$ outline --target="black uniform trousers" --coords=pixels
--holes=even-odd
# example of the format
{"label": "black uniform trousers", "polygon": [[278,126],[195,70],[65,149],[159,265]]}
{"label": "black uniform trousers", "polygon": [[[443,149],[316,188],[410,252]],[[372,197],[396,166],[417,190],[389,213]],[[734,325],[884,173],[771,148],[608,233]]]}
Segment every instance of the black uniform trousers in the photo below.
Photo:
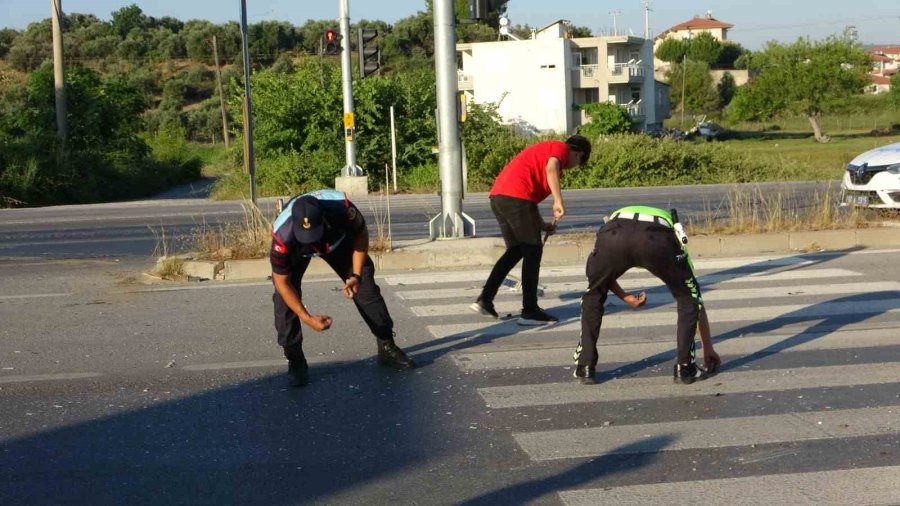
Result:
{"label": "black uniform trousers", "polygon": [[492,302],[502,283],[513,267],[522,259],[522,272],[523,310],[529,312],[537,309],[537,289],[543,248],[541,234],[544,228],[542,219],[536,203],[527,200],[498,195],[490,198],[491,208],[498,222],[506,247],[504,254],[497,260],[483,288],[480,299]]}
{"label": "black uniform trousers", "polygon": [[695,358],[695,345],[694,341],[702,300],[697,282],[684,252],[672,229],[660,224],[621,218],[616,218],[604,225],[598,232],[594,248],[587,261],[586,273],[590,286],[582,298],[581,317],[581,341],[577,355],[578,365],[596,367],[598,356],[596,345],[601,327],[604,307],[611,284],[632,267],[643,267],[663,281],[671,292],[677,302],[677,359],[680,364],[690,363]]}
{"label": "black uniform trousers", "polygon": [[[374,264],[368,256],[360,275],[359,289],[352,299],[359,313],[374,335],[380,339],[393,339],[393,322],[379,288],[374,279]],[[302,340],[301,320],[285,303],[277,291],[273,294],[274,312],[274,321],[277,332],[278,344],[285,348],[285,355],[291,361],[299,351]],[[348,235],[337,248],[322,257],[342,280],[346,280],[353,271],[352,258],[352,238]],[[291,267],[290,282],[302,299],[301,280],[312,258],[296,256],[291,259]]]}

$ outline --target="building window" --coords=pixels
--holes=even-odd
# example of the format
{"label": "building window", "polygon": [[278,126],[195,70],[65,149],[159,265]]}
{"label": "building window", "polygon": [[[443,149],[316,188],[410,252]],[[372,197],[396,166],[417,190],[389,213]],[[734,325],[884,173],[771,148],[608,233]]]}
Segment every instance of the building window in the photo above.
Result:
{"label": "building window", "polygon": [[631,91],[631,100],[634,102],[638,102],[641,98],[641,92],[640,88],[632,88]]}
{"label": "building window", "polygon": [[583,91],[584,99],[584,103],[595,103],[599,102],[599,88],[584,88]]}

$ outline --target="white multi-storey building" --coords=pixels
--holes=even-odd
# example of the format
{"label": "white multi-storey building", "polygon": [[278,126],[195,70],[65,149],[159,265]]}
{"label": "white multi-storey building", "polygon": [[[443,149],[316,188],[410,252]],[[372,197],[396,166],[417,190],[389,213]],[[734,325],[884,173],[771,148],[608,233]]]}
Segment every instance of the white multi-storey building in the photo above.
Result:
{"label": "white multi-storey building", "polygon": [[568,22],[560,20],[534,33],[531,39],[457,44],[461,65],[458,76],[459,90],[466,93],[468,98],[478,103],[496,103],[501,117],[524,132],[544,132],[571,133],[590,120],[578,106],[596,102],[611,102],[625,107],[633,119],[635,131],[656,130],[670,114],[668,86],[654,79],[652,41],[632,36],[611,36],[580,38],[570,38],[567,33]]}

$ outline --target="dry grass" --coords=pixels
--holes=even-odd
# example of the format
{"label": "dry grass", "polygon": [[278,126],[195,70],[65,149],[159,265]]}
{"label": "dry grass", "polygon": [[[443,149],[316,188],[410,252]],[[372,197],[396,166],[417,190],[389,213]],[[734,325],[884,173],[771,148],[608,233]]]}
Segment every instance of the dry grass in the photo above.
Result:
{"label": "dry grass", "polygon": [[205,223],[195,232],[192,239],[193,247],[199,259],[218,260],[245,259],[264,258],[268,256],[271,244],[272,219],[265,216],[261,210],[250,202],[245,201],[242,205],[243,214],[240,222],[223,225],[209,225]]}
{"label": "dry grass", "polygon": [[184,278],[184,274],[183,270],[184,264],[184,260],[179,257],[163,257],[157,262],[154,274],[160,278],[165,280],[176,281]]}
{"label": "dry grass", "polygon": [[811,200],[800,199],[795,196],[778,193],[770,195],[766,194],[759,189],[750,192],[733,189],[718,207],[709,209],[699,217],[689,220],[687,227],[689,234],[742,234],[774,232],[810,231],[855,228],[863,228],[872,225],[878,218],[878,212],[854,207],[846,208],[840,206],[840,193],[829,186],[823,193],[816,192]]}
{"label": "dry grass", "polygon": [[369,244],[369,252],[390,252],[392,249],[392,239],[389,227],[390,211],[386,198],[382,197],[380,200],[370,199],[369,202],[370,214],[374,221],[375,233],[374,237],[370,237]]}

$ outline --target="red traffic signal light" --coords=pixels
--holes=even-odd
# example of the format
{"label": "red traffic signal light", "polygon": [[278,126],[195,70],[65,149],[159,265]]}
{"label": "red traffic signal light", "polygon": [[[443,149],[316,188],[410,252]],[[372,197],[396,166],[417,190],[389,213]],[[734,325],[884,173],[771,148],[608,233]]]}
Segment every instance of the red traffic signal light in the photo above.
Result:
{"label": "red traffic signal light", "polygon": [[341,43],[342,36],[334,29],[327,29],[323,35],[323,55],[337,55],[342,52]]}

